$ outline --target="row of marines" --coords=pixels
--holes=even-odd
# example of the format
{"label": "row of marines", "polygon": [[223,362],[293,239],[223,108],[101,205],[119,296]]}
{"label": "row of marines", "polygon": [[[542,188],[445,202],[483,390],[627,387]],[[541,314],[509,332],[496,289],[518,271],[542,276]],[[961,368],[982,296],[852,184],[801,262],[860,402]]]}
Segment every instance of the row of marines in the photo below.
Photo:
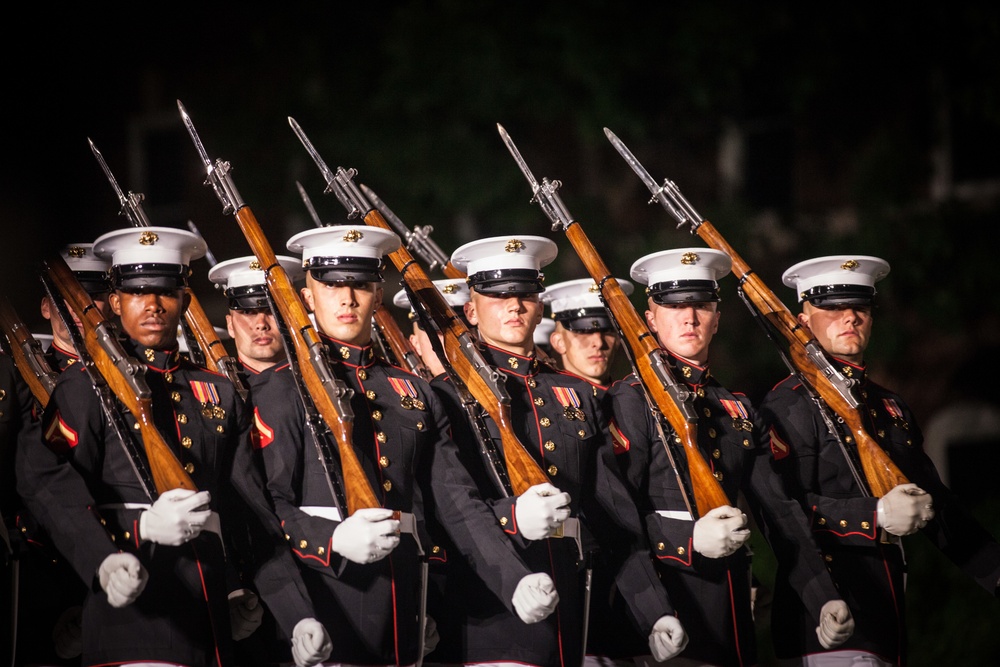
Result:
{"label": "row of marines", "polygon": [[[206,254],[198,235],[166,227],[118,230],[63,253],[99,309],[119,322],[126,350],[145,365],[157,426],[200,490],[175,489],[150,498],[104,415],[90,379],[50,298],[42,299],[42,313],[54,326],[48,357],[61,375],[43,411],[4,356],[1,435],[16,444],[15,471],[3,508],[14,559],[12,590],[21,589],[11,634],[18,664],[314,665],[510,664],[554,667],[593,664],[756,665],[749,536],[759,528],[778,558],[771,622],[775,651],[784,664],[905,664],[903,536],[922,531],[992,595],[1000,582],[1000,546],[955,500],[922,450],[919,428],[902,398],[868,379],[864,370],[877,282],[887,275],[889,264],[876,257],[822,257],[795,264],[782,277],[803,306],[799,318],[847,374],[860,380],[871,431],[912,483],[874,499],[852,475],[843,450],[794,376],[778,383],[759,406],[720,385],[708,367],[710,344],[719,327],[720,280],[731,271],[727,255],[704,247],[664,250],[636,260],[629,275],[647,288],[646,320],[678,380],[695,394],[700,449],[731,503],[698,517],[690,508],[686,461],[670,453],[634,374],[612,383],[608,369],[619,340],[589,278],[545,287],[542,269],[556,258],[556,243],[536,236],[486,238],[460,247],[450,260],[468,279],[435,281],[507,386],[513,430],[550,479],[515,496],[500,486],[476,442],[483,422],[496,450],[504,451],[499,429],[486,415],[473,422],[427,328],[401,291],[392,303],[411,310],[413,347],[434,377],[429,381],[384,360],[373,346],[373,314],[383,303],[384,257],[401,245],[394,233],[373,227],[331,226],[296,234],[279,262],[303,286],[300,293],[326,345],[336,377],[352,389],[353,447],[382,506],[346,514],[310,436],[310,422],[268,296],[263,272],[252,256],[215,264],[208,276],[228,297],[226,323],[251,393],[244,403],[228,379],[195,365],[179,350],[178,333],[192,261]],[[547,303],[554,326],[548,340],[535,340]]]}

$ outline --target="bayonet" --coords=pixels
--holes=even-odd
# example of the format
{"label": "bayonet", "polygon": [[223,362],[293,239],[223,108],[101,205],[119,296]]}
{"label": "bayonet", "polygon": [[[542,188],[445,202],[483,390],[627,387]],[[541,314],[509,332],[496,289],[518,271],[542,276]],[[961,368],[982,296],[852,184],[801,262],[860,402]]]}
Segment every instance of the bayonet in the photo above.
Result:
{"label": "bayonet", "polygon": [[625,144],[609,129],[605,127],[604,132],[610,142],[647,187],[652,194],[649,204],[659,201],[678,221],[678,229],[690,224],[695,228],[701,221],[700,215],[693,219],[682,210],[675,207],[667,193],[679,195],[679,191],[671,181],[665,179],[663,186],[656,182]]}
{"label": "bayonet", "polygon": [[[218,262],[216,258],[206,243],[206,252],[205,259],[209,262],[210,267],[214,267]],[[204,238],[193,221],[189,220],[187,222],[187,226],[190,231],[200,237],[204,240]]]}
{"label": "bayonet", "polygon": [[323,227],[324,225],[308,194],[302,185],[296,180],[296,185],[299,192],[300,196],[316,226],[317,227]]}
{"label": "bayonet", "polygon": [[402,221],[369,187],[362,183],[358,185],[371,203],[378,209],[393,228],[395,232],[403,238],[405,247],[420,256],[428,265],[429,270],[439,269],[449,277],[455,278],[464,276],[453,275],[453,267],[449,270],[449,258],[443,251],[430,237],[433,227],[428,225],[424,226],[416,226],[411,232]]}
{"label": "bayonet", "polygon": [[117,196],[121,206],[119,214],[125,216],[134,227],[147,227],[151,226],[141,204],[144,199],[144,194],[130,192],[126,195],[122,190],[102,155],[92,140],[88,138],[91,150],[105,174]]}
{"label": "bayonet", "polygon": [[188,113],[181,102],[177,99],[177,104],[185,126],[206,169],[207,176],[205,184],[211,186],[223,206],[224,214],[234,214],[245,205],[234,184],[229,174],[231,167],[229,162],[220,159],[213,163],[209,157]]}
{"label": "bayonet", "polygon": [[345,169],[339,166],[335,173],[329,168],[295,119],[289,116],[288,121],[294,132],[319,169],[327,185],[324,191],[335,195],[347,211],[347,219],[363,218],[372,208],[369,202],[365,200],[353,180],[357,173],[356,169]]}
{"label": "bayonet", "polygon": [[542,183],[538,182],[505,129],[498,122],[497,127],[501,137],[531,186],[533,192],[532,203],[538,203],[551,222],[553,231],[565,230],[572,224],[573,219],[557,192],[562,184],[559,180],[551,181],[543,176]]}

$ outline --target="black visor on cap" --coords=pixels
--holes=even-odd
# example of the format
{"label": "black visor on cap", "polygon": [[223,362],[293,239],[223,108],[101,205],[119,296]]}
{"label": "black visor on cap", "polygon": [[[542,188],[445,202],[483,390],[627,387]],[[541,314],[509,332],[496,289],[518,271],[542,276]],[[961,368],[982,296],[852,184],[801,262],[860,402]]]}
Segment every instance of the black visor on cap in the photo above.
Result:
{"label": "black visor on cap", "polygon": [[717,283],[711,280],[679,280],[657,283],[649,287],[647,291],[654,303],[661,305],[688,303],[720,302]]}
{"label": "black visor on cap", "polygon": [[248,285],[224,290],[228,300],[228,305],[230,309],[248,311],[270,308],[267,297],[267,289],[265,285]]}
{"label": "black visor on cap", "polygon": [[314,257],[309,260],[307,268],[315,280],[326,283],[349,282],[383,282],[382,270],[383,266],[382,260],[377,258],[342,257]]}
{"label": "black visor on cap", "polygon": [[855,305],[870,306],[874,305],[876,291],[874,287],[854,284],[841,284],[837,285],[828,285],[816,286],[801,294],[802,301],[807,301],[818,307],[845,305]]}
{"label": "black visor on cap", "polygon": [[176,290],[186,287],[189,270],[187,266],[176,264],[146,263],[142,264],[121,265],[113,266],[111,270],[111,283],[114,289],[129,290],[160,289]]}
{"label": "black visor on cap", "polygon": [[469,286],[481,294],[493,296],[501,296],[527,294],[537,294],[544,291],[543,281],[544,277],[539,271],[532,269],[500,269],[491,271],[482,271],[469,276],[467,280]]}
{"label": "black visor on cap", "polygon": [[109,293],[111,290],[111,285],[107,273],[102,271],[73,271],[74,274],[85,291],[91,295],[100,295]]}
{"label": "black visor on cap", "polygon": [[606,308],[582,308],[566,311],[562,311],[553,315],[553,319],[564,326],[568,330],[578,332],[587,332],[608,330],[612,329],[612,324]]}

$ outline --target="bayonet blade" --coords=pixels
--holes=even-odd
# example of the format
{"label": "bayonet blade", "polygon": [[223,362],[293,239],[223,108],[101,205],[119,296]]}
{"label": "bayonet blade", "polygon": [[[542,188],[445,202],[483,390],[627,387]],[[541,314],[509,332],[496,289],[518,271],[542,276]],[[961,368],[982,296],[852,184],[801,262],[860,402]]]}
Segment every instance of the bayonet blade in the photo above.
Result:
{"label": "bayonet blade", "polygon": [[329,188],[331,187],[335,179],[334,173],[329,168],[302,129],[293,117],[289,116],[288,119],[290,126],[320,170]]}
{"label": "bayonet blade", "polygon": [[176,101],[185,126],[195,145],[197,151],[209,174],[213,171],[213,167],[212,162],[208,155],[206,150],[193,124],[193,122],[180,100]]}
{"label": "bayonet blade", "polygon": [[300,182],[296,181],[296,185],[300,195],[316,226],[320,228],[324,226],[309,196]]}
{"label": "bayonet blade", "polygon": [[[216,258],[206,243],[206,253],[205,257],[211,267],[213,267],[218,263]],[[189,230],[203,240],[204,239],[194,222],[188,219],[187,224]]]}
{"label": "bayonet blade", "polygon": [[375,206],[390,225],[394,228],[395,232],[407,241],[411,235],[410,231],[402,221],[377,195],[377,194],[364,184],[359,184],[359,186],[371,203]]}
{"label": "bayonet blade", "polygon": [[88,136],[88,140],[91,150],[112,186],[117,196],[122,207],[126,206],[127,199],[102,155],[92,140]]}
{"label": "bayonet blade", "polygon": [[651,192],[653,196],[649,202],[658,201],[682,224],[688,222],[688,216],[674,205],[664,191],[664,187],[654,180],[648,172],[628,148],[609,128],[605,127],[604,132],[611,143],[618,152]]}
{"label": "bayonet blade", "polygon": [[496,124],[501,137],[505,144],[517,163],[522,172],[532,187],[533,193],[537,193],[539,188],[539,184],[509,135],[500,123]]}

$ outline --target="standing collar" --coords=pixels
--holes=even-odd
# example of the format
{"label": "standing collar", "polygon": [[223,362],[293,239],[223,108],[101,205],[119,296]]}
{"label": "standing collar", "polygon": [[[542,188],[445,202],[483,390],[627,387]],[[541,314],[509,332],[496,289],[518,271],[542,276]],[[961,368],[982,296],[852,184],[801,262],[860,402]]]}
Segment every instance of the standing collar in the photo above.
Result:
{"label": "standing collar", "polygon": [[490,365],[497,369],[506,373],[524,377],[532,376],[538,373],[540,365],[538,360],[534,354],[530,356],[522,356],[484,343],[481,347],[485,358]]}
{"label": "standing collar", "polygon": [[321,333],[320,335],[321,339],[326,346],[333,360],[342,362],[346,365],[356,367],[369,367],[375,364],[375,355],[373,347],[371,343],[364,346],[357,346],[340,341]]}

